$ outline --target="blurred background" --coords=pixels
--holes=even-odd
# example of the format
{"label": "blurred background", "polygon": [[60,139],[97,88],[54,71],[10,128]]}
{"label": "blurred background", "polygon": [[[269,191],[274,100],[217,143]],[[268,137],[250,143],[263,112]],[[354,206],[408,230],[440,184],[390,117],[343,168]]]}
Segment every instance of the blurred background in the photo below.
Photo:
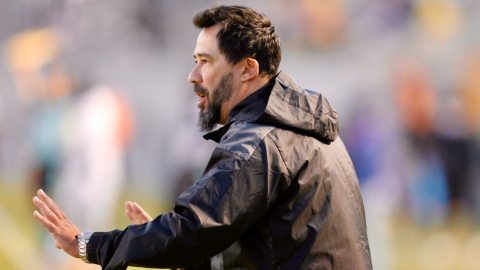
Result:
{"label": "blurred background", "polygon": [[[94,0],[0,0],[0,259],[0,269],[100,269],[69,257],[53,247],[53,239],[34,219],[32,198],[40,187],[53,197],[82,231],[105,231],[128,226],[129,222],[124,213],[125,200],[136,201],[154,216],[171,210],[176,197],[201,175],[215,144],[204,140],[197,128],[197,98],[187,77],[194,64],[192,56],[199,31],[190,21],[197,11],[213,5],[216,1]],[[480,269],[480,30],[480,2],[473,0],[245,0],[240,2],[220,1],[224,4],[242,4],[269,15],[282,41],[283,58],[280,68],[304,87],[324,94],[340,114],[340,131],[357,171],[364,199],[374,270],[404,269]]]}

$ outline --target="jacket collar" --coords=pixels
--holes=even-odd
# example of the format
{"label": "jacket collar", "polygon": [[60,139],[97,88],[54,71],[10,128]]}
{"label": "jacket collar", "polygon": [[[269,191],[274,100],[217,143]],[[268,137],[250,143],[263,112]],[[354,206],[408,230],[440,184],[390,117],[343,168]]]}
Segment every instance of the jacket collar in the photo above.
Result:
{"label": "jacket collar", "polygon": [[230,113],[226,124],[218,129],[203,135],[206,140],[210,139],[219,142],[232,124],[237,121],[249,122],[253,122],[261,124],[280,126],[284,128],[296,130],[307,135],[312,136],[325,143],[329,143],[335,140],[339,132],[338,115],[322,94],[301,88],[296,82],[283,72],[280,72],[266,84],[234,107]]}

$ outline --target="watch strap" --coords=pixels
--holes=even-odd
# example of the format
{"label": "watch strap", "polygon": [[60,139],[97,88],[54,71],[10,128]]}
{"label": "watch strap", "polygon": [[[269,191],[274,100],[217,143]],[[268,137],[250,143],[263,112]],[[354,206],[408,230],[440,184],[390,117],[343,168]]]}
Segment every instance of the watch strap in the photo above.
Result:
{"label": "watch strap", "polygon": [[86,263],[92,263],[88,260],[87,251],[87,245],[89,241],[91,236],[92,236],[93,232],[83,232],[85,233],[81,233],[76,237],[78,238],[79,250],[79,255],[80,259]]}

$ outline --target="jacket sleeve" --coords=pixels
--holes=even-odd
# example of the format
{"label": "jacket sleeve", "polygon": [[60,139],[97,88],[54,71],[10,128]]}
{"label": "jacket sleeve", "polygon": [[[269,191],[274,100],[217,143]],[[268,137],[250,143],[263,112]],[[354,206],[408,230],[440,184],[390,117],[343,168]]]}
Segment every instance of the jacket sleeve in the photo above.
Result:
{"label": "jacket sleeve", "polygon": [[177,200],[173,211],[160,215],[152,221],[141,225],[130,225],[123,231],[99,232],[93,234],[87,247],[89,261],[101,265],[103,269],[114,270],[125,269],[129,266],[136,266],[156,268],[179,268],[200,267],[210,258],[226,249],[254,224],[263,217],[278,196],[289,184],[288,172],[275,145],[264,140],[252,152],[249,156],[219,147],[215,149],[203,176],[196,184],[185,191]]}

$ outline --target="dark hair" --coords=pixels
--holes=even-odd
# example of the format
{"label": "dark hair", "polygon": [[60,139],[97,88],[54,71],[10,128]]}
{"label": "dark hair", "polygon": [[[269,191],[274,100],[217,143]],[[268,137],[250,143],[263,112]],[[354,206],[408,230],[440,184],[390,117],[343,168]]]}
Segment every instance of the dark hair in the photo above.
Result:
{"label": "dark hair", "polygon": [[207,28],[221,23],[222,27],[217,35],[220,51],[225,55],[228,62],[234,64],[248,57],[254,58],[259,64],[259,73],[263,75],[276,75],[281,59],[280,39],[276,34],[275,29],[267,15],[259,13],[250,8],[239,6],[226,6],[218,4],[212,7],[198,13],[193,17],[193,24],[199,28]]}

